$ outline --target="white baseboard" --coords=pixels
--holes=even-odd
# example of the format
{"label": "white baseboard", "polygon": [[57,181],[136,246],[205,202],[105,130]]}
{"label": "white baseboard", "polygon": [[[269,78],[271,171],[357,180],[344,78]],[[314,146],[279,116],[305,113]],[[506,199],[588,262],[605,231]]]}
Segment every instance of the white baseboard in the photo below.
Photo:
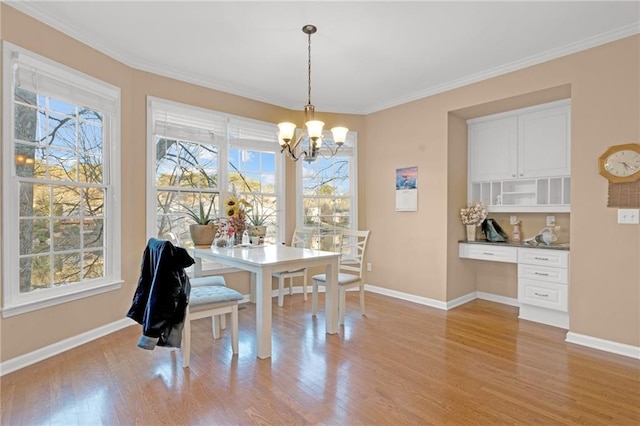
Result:
{"label": "white baseboard", "polygon": [[34,351],[0,363],[0,376],[10,373],[51,357],[86,343],[137,323],[129,318],[124,318],[114,322],[52,344]]}
{"label": "white baseboard", "polygon": [[580,345],[596,349],[621,355],[637,359],[640,359],[640,347],[620,343],[593,337],[572,332],[568,332],[565,341],[571,343]]}
{"label": "white baseboard", "polygon": [[448,310],[447,303],[439,300],[433,299],[417,296],[410,294],[371,285],[365,283],[365,290],[375,293],[384,295],[428,306],[433,307],[444,310]]}
{"label": "white baseboard", "polygon": [[477,291],[476,296],[478,299],[490,301],[494,302],[508,305],[518,307],[520,306],[518,300],[514,298],[507,297],[485,292]]}

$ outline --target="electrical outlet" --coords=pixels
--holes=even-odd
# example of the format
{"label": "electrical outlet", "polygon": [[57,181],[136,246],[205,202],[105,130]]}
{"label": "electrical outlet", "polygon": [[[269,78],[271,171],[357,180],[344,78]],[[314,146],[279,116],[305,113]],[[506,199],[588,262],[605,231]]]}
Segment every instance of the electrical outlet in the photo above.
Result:
{"label": "electrical outlet", "polygon": [[367,271],[372,271],[372,263],[368,262],[367,265]]}
{"label": "electrical outlet", "polygon": [[517,216],[515,215],[511,215],[510,218],[510,225],[514,225],[517,224],[518,220],[517,221]]}
{"label": "electrical outlet", "polygon": [[640,209],[618,209],[618,224],[640,224]]}
{"label": "electrical outlet", "polygon": [[546,216],[546,226],[555,226],[555,216],[549,215],[551,216]]}

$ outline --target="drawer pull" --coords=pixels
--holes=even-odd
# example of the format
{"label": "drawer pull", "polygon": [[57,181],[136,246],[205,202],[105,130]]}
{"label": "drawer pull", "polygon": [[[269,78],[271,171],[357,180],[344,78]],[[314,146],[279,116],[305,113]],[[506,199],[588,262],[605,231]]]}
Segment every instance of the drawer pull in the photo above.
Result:
{"label": "drawer pull", "polygon": [[534,291],[534,295],[541,297],[549,297],[549,295],[547,294],[543,294],[535,292]]}
{"label": "drawer pull", "polygon": [[538,260],[547,261],[550,259],[546,257],[542,257],[534,256],[534,259]]}
{"label": "drawer pull", "polygon": [[535,275],[542,276],[549,276],[549,274],[548,273],[534,272]]}
{"label": "drawer pull", "polygon": [[494,255],[494,253],[488,252],[483,252],[484,255]]}

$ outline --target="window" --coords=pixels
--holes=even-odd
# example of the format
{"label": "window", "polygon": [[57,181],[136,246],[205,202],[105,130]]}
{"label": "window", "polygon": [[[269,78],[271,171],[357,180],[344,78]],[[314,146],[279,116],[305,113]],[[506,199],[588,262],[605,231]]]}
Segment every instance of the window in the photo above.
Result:
{"label": "window", "polygon": [[[298,212],[297,225],[316,229],[319,236],[315,241],[320,245],[314,248],[325,250],[335,251],[340,242],[340,238],[332,237],[346,229],[358,229],[357,218],[357,189],[356,148],[357,136],[356,132],[350,132],[344,145],[333,158],[325,158],[320,154],[314,162],[298,161]],[[331,138],[330,132],[325,132],[323,139]]]}
{"label": "window", "polygon": [[198,210],[201,201],[207,211],[212,205],[211,218],[224,217],[221,207],[225,199],[233,192],[252,204],[248,216],[260,213],[267,217],[267,242],[277,243],[283,217],[280,206],[284,199],[283,192],[282,166],[277,139],[277,127],[273,124],[256,121],[159,99],[149,99],[150,136],[149,149],[151,175],[149,183],[153,197],[148,201],[149,224],[148,235],[165,239],[170,232],[176,235],[183,246],[192,246],[188,225],[194,222],[186,215],[186,209]]}
{"label": "window", "polygon": [[3,226],[5,234],[3,241],[3,316],[10,316],[119,287],[121,283],[119,257],[120,213],[115,203],[119,196],[119,160],[117,156],[119,140],[119,89],[5,42],[4,46],[3,118],[4,122],[3,167]]}
{"label": "window", "polygon": [[258,226],[262,225],[267,226],[267,233],[265,239],[266,243],[277,243],[279,234],[278,218],[281,214],[280,201],[285,198],[281,196],[283,178],[279,180],[282,159],[278,145],[273,143],[277,141],[274,124],[261,124],[238,119],[231,119],[229,127],[230,131],[229,172],[228,190],[237,192],[240,197],[245,199],[251,204],[247,216],[250,225]]}

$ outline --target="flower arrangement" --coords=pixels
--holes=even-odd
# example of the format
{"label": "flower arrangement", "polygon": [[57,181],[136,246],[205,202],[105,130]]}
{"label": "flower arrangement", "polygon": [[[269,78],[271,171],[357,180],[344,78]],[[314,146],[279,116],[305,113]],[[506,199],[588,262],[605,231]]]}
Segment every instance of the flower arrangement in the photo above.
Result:
{"label": "flower arrangement", "polygon": [[226,199],[224,203],[225,215],[228,221],[229,226],[227,230],[228,236],[235,234],[240,237],[246,228],[247,224],[246,225],[247,208],[252,205],[244,199],[238,197],[234,195]]}
{"label": "flower arrangement", "polygon": [[468,225],[473,225],[480,226],[487,216],[487,212],[482,202],[476,202],[474,203],[469,203],[467,207],[460,209],[460,217],[463,224]]}

